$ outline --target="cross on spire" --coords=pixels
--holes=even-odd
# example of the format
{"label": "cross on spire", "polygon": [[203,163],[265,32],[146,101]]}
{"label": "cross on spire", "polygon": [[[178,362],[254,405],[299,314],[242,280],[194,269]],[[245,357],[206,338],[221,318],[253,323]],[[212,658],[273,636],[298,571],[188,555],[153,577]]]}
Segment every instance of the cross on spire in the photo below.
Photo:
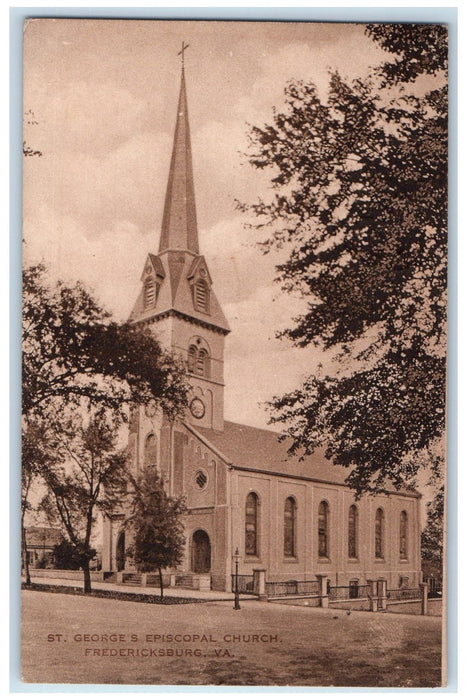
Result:
{"label": "cross on spire", "polygon": [[181,55],[182,59],[182,67],[184,67],[184,53],[189,46],[189,45],[184,43],[184,41],[182,41],[182,49],[179,51],[177,55]]}

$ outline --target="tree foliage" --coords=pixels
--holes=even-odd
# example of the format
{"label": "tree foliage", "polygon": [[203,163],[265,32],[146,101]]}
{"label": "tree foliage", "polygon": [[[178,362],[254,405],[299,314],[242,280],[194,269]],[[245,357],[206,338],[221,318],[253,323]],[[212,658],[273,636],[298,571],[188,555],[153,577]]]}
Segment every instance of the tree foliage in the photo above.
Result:
{"label": "tree foliage", "polygon": [[185,540],[181,518],[186,509],[184,497],[176,498],[170,497],[165,491],[163,479],[153,467],[147,467],[136,477],[130,476],[133,489],[131,507],[131,514],[128,520],[133,536],[133,544],[127,549],[141,572],[158,571],[160,579],[161,598],[163,593],[162,569],[174,566],[180,563],[182,559]]}
{"label": "tree foliage", "polygon": [[54,288],[47,284],[45,267],[41,264],[25,268],[23,277],[23,411],[26,415],[39,413],[55,399],[75,403],[82,397],[115,409],[130,402],[143,403],[154,397],[168,416],[175,416],[187,404],[187,389],[182,368],[161,346],[148,330],[128,323],[119,324],[111,320],[109,315],[93,298],[79,281],[72,287],[59,282]]}
{"label": "tree foliage", "polygon": [[40,473],[40,467],[45,456],[42,451],[42,432],[36,424],[29,424],[25,423],[23,427],[22,436],[22,459],[21,482],[21,517],[20,521],[21,533],[22,566],[25,573],[26,585],[30,585],[31,581],[27,551],[27,539],[25,521],[27,514],[33,511],[33,507],[31,503],[30,496],[36,481]]}
{"label": "tree foliage", "polygon": [[427,510],[427,524],[422,532],[421,543],[422,566],[424,573],[441,580],[443,572],[444,530],[444,487],[441,486],[434,498],[428,505]]}
{"label": "tree foliage", "polygon": [[66,570],[77,570],[81,567],[81,562],[80,558],[77,554],[75,546],[68,540],[64,539],[58,544],[54,546],[53,553],[54,568]]}
{"label": "tree foliage", "polygon": [[75,559],[84,571],[84,590],[88,593],[91,589],[89,565],[96,552],[92,545],[93,531],[98,513],[112,512],[122,501],[127,489],[126,451],[117,448],[121,419],[119,413],[103,407],[94,410],[91,405],[86,412],[73,407],[62,411],[46,424],[42,424],[42,444],[47,454],[41,462],[40,474],[47,487],[47,492],[40,505],[52,522],[60,521],[73,548]]}
{"label": "tree foliage", "polygon": [[[349,468],[347,482],[356,492],[381,490],[388,481],[400,488],[418,472],[417,454],[443,435],[445,407],[445,343],[447,260],[447,40],[445,27],[433,25],[368,25],[367,33],[394,57],[369,76],[349,81],[337,73],[331,73],[327,98],[321,98],[315,85],[293,80],[285,90],[285,109],[275,111],[272,123],[251,129],[249,161],[257,169],[272,169],[273,198],[243,207],[258,216],[256,227],[269,232],[262,248],[286,247],[290,256],[278,269],[278,279],[284,291],[298,293],[308,301],[307,309],[288,329],[280,333],[299,346],[313,345],[319,349],[335,349],[340,369],[323,378],[309,377],[300,388],[272,401],[273,421],[284,423],[292,440],[292,450],[309,453],[324,442],[328,457]],[[437,85],[426,91],[419,79],[436,75]]]}

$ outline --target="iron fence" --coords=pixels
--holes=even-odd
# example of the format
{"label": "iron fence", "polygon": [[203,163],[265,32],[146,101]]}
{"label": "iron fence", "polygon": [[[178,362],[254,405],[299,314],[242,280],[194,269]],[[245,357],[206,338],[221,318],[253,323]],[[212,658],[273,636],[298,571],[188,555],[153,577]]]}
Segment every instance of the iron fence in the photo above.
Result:
{"label": "iron fence", "polygon": [[[254,591],[254,580],[253,575],[238,574],[238,589],[239,593],[248,593],[252,594]],[[235,590],[235,574],[231,574],[232,582],[232,592],[236,591]]]}
{"label": "iron fence", "polygon": [[329,601],[347,600],[367,598],[370,593],[370,585],[363,585],[351,584],[346,586],[332,586],[328,588],[328,593]]}
{"label": "iron fence", "polygon": [[398,601],[417,600],[421,600],[422,596],[422,591],[418,588],[408,589],[410,588],[405,588],[401,589],[393,589],[387,590],[387,601]]}
{"label": "iron fence", "polygon": [[266,582],[266,593],[268,597],[278,597],[292,595],[319,595],[319,582],[315,580],[305,581],[298,581],[293,580],[289,581],[282,581]]}
{"label": "iron fence", "polygon": [[442,581],[431,577],[423,580],[428,584],[428,598],[438,598],[442,597],[443,590]]}

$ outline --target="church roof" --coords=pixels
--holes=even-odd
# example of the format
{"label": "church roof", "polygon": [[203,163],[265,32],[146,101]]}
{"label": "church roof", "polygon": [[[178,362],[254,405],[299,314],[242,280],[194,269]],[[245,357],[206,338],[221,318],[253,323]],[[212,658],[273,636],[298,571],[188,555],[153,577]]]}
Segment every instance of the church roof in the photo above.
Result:
{"label": "church roof", "polygon": [[[280,441],[277,432],[228,421],[224,421],[224,431],[197,427],[193,432],[197,432],[219,451],[229,464],[237,468],[279,474],[329,483],[344,484],[345,479],[349,472],[345,467],[335,464],[325,457],[324,449],[318,449],[312,454],[301,459],[297,456],[288,454],[289,440]],[[415,490],[402,489],[396,493],[413,496],[418,494]],[[391,487],[387,490],[394,491]]]}

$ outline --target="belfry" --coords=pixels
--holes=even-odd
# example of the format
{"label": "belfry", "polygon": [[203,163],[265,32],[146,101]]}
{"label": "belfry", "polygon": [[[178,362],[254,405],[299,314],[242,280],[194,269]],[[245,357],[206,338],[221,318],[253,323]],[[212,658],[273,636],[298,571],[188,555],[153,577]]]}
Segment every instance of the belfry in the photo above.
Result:
{"label": "belfry", "polygon": [[[152,402],[134,411],[129,428],[130,469],[135,473],[146,467],[160,471],[169,494],[186,496],[187,511],[183,518],[186,540],[184,560],[176,570],[165,571],[165,584],[231,591],[234,552],[239,551],[239,571],[249,589],[260,573],[267,582],[316,582],[325,575],[333,585],[356,591],[369,580],[385,579],[389,586],[416,585],[421,581],[420,539],[420,494],[409,490],[391,491],[355,502],[353,493],[345,484],[346,470],[326,459],[324,452],[315,452],[302,460],[287,453],[287,442],[280,442],[275,432],[224,420],[224,345],[229,326],[217,298],[208,266],[199,244],[185,74],[183,44],[181,81],[158,253],[148,252],[141,276],[141,287],[129,321],[147,326],[164,346],[184,360],[192,390],[186,416],[172,424]],[[127,552],[132,533],[125,530],[125,512],[105,516],[102,567],[107,576],[118,576],[122,581],[141,578]]]}
{"label": "belfry", "polygon": [[142,285],[140,293],[130,317],[130,321],[148,324],[165,346],[187,359],[193,391],[189,418],[195,425],[223,430],[223,370],[224,338],[229,332],[229,327],[215,294],[206,261],[199,251],[193,172],[184,68],[182,72],[173,147],[164,208],[158,255],[148,254],[141,279]]}

